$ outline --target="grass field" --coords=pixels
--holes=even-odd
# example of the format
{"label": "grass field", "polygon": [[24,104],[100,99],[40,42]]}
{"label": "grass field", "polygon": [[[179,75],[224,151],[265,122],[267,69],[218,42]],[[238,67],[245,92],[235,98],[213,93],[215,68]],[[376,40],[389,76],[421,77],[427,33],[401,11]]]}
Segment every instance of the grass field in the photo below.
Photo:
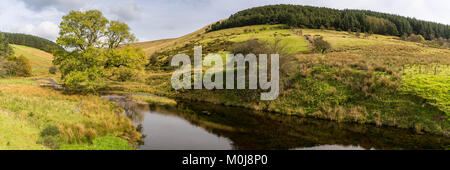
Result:
{"label": "grass field", "polygon": [[52,63],[53,59],[53,55],[50,54],[41,50],[33,48],[20,45],[16,45],[12,44],[11,46],[13,47],[16,57],[22,55],[28,59],[29,59],[32,66],[32,69],[33,75],[37,75],[48,74],[49,66],[50,68],[53,64]]}
{"label": "grass field", "polygon": [[[94,95],[72,95],[68,94],[48,88],[40,87],[40,81],[33,81],[33,79],[46,78],[52,78],[58,81],[58,75],[51,75],[48,70],[52,65],[53,56],[51,54],[29,47],[17,45],[12,45],[17,56],[22,55],[29,59],[32,66],[33,77],[27,78],[10,78],[0,79],[0,149],[58,149],[60,145],[64,149],[132,149],[132,146],[140,139],[141,135],[136,129],[129,119],[119,114],[122,110],[106,100]],[[58,134],[51,136],[42,136],[44,130],[55,126],[59,130]],[[127,144],[125,147],[123,141]]]}
{"label": "grass field", "polygon": [[[332,50],[326,54],[311,53],[310,45],[303,36],[294,34],[295,30],[287,29],[280,25],[261,25],[228,29],[206,33],[203,29],[179,38],[132,44],[141,47],[148,53],[149,60],[152,55],[157,54],[157,61],[162,65],[176,53],[192,53],[193,45],[203,45],[204,53],[213,52],[224,55],[232,44],[256,38],[270,44],[276,38],[281,38],[287,52],[295,56],[294,68],[286,79],[288,86],[282,90],[278,99],[273,101],[260,101],[258,94],[250,90],[207,90],[173,91],[170,82],[172,70],[154,66],[148,67],[148,74],[137,82],[109,82],[105,90],[128,94],[138,93],[159,95],[189,100],[196,100],[233,106],[237,106],[286,114],[332,120],[340,122],[355,122],[415,129],[419,133],[425,132],[442,135],[450,136],[449,92],[450,88],[450,50],[433,48],[416,43],[402,41],[395,37],[376,35],[358,37],[353,33],[314,29],[301,29],[303,35],[320,35],[332,45]],[[94,95],[71,95],[50,89],[40,87],[39,82],[31,80],[44,77],[58,80],[58,75],[50,75],[48,71],[53,57],[47,53],[23,46],[13,45],[16,55],[23,55],[29,59],[33,67],[33,78],[14,78],[0,79],[0,149],[54,149],[55,142],[62,149],[130,149],[123,141],[133,144],[138,141],[141,136],[129,119],[119,115],[120,109],[106,100]],[[155,96],[135,96],[134,99],[154,104],[176,105],[175,101]],[[57,127],[59,133],[55,136],[42,136],[42,132],[52,127]],[[13,133],[5,129],[14,129]]]}
{"label": "grass field", "polygon": [[49,148],[49,146],[38,145],[38,140],[43,138],[38,134],[46,128],[52,126],[57,126],[60,132],[57,137],[57,141],[59,145],[66,144],[80,144],[92,142],[93,139],[104,136],[116,136],[127,140],[131,143],[136,142],[140,139],[140,135],[136,130],[129,119],[119,114],[122,110],[108,101],[97,96],[89,95],[67,95],[52,89],[39,87],[39,83],[33,81],[29,79],[19,79],[0,79],[0,108],[2,115],[2,121],[0,121],[0,126],[5,128],[14,125],[21,124],[20,126],[16,126],[17,132],[24,132],[22,133],[2,133],[3,137],[2,146],[9,143],[10,149],[33,148]]}

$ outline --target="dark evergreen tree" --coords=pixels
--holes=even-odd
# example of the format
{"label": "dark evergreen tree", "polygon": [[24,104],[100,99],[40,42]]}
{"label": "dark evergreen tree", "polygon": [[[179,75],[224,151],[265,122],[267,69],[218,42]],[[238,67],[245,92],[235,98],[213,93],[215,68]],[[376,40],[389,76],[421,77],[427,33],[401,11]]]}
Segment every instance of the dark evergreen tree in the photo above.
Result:
{"label": "dark evergreen tree", "polygon": [[57,45],[56,44],[56,43],[46,39],[39,37],[31,35],[16,33],[4,33],[5,38],[9,41],[10,44],[14,44],[27,46],[35,48],[51,53],[53,50],[58,49],[63,49]]}
{"label": "dark evergreen tree", "polygon": [[404,34],[410,35],[413,34],[421,35],[428,40],[441,37],[446,39],[450,38],[450,30],[448,25],[424,21],[397,15],[383,13],[364,10],[341,10],[319,7],[292,5],[270,5],[268,6],[258,7],[244,10],[232,15],[227,20],[211,25],[208,31],[212,31],[229,28],[252,25],[267,24],[285,24],[292,27],[316,28],[317,29],[322,27],[335,29],[339,31],[348,30],[375,33],[379,34],[400,36]]}
{"label": "dark evergreen tree", "polygon": [[9,42],[8,41],[5,37],[3,33],[0,33],[0,60],[13,54],[13,49],[9,46]]}

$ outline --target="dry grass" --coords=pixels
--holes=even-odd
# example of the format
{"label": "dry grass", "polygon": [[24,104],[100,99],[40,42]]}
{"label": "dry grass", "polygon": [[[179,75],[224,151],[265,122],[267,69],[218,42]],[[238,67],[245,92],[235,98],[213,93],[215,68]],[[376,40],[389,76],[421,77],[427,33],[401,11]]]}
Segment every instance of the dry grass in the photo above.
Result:
{"label": "dry grass", "polygon": [[[331,44],[332,50],[325,55],[310,53],[307,48],[301,52],[293,50],[297,59],[293,73],[289,79],[288,85],[277,100],[268,102],[259,101],[254,92],[243,90],[219,90],[209,91],[205,90],[173,91],[170,85],[168,71],[162,71],[154,70],[145,83],[115,84],[116,88],[131,92],[138,92],[151,93],[193,100],[199,100],[208,102],[290,114],[315,117],[343,122],[373,123],[379,126],[384,125],[408,128],[444,135],[450,135],[450,124],[445,118],[445,111],[434,106],[419,94],[407,93],[398,88],[404,83],[405,76],[427,73],[438,74],[449,72],[450,58],[450,50],[426,47],[422,44],[402,41],[397,37],[378,35],[364,35],[358,36],[344,32],[325,30],[301,29],[302,35],[320,35]],[[202,33],[202,30],[178,40],[171,45],[159,51],[163,54],[174,54],[182,52],[190,54],[186,48],[190,48],[194,45],[206,45],[207,50],[211,46],[223,48],[220,42],[240,42],[255,37],[269,41],[276,33],[287,38],[302,39],[299,35],[300,30],[281,29],[276,26],[259,25],[228,29],[206,33]],[[286,41],[290,47],[303,48],[307,45],[293,41]],[[221,52],[226,50],[210,48],[214,50],[207,52]],[[163,57],[159,59],[168,60]]]}
{"label": "dry grass", "polygon": [[[21,80],[13,79],[10,81],[3,79],[0,88],[1,93],[0,98],[0,109],[6,110],[12,113],[27,118],[24,120],[39,130],[51,125],[55,125],[61,130],[60,139],[66,143],[81,143],[88,142],[97,137],[108,136],[117,136],[127,140],[131,143],[136,143],[141,138],[141,134],[137,132],[135,127],[129,119],[122,115],[122,109],[114,105],[108,101],[97,96],[89,95],[67,95],[53,89],[41,88],[37,83],[30,80]],[[29,143],[36,143],[36,140],[30,140]]]}
{"label": "dry grass", "polygon": [[15,55],[18,56],[22,55],[27,58],[30,62],[32,66],[32,69],[33,75],[41,75],[48,74],[48,69],[53,65],[52,63],[53,59],[53,55],[38,49],[33,48],[19,45],[11,45],[15,51]]}

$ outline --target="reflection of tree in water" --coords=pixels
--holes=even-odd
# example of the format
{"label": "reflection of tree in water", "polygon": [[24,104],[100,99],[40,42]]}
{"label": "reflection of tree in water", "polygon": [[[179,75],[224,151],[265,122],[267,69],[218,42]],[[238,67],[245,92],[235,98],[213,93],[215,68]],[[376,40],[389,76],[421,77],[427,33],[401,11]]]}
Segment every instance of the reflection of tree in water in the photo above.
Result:
{"label": "reflection of tree in water", "polygon": [[149,111],[150,110],[148,105],[144,104],[141,104],[124,99],[118,102],[116,102],[117,105],[123,108],[126,116],[131,119],[134,123],[138,124],[142,124],[142,121],[143,123],[145,117],[145,113]]}

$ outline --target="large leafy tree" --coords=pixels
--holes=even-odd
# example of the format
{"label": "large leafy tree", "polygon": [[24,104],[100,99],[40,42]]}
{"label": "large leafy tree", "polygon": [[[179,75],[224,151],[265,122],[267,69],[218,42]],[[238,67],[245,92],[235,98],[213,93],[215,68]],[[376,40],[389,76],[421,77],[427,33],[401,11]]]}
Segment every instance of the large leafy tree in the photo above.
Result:
{"label": "large leafy tree", "polygon": [[130,33],[130,29],[128,25],[122,22],[116,21],[111,21],[108,27],[106,32],[107,40],[107,46],[109,49],[113,49],[118,48],[120,44],[134,42],[136,39],[134,35]]}
{"label": "large leafy tree", "polygon": [[75,11],[71,11],[67,16],[63,16],[63,20],[60,24],[60,36],[57,40],[57,44],[58,44],[66,48],[73,48],[82,52],[86,51],[90,47],[102,47],[103,43],[99,40],[105,35],[105,29],[108,21],[99,10],[90,10],[85,12]]}
{"label": "large leafy tree", "polygon": [[55,57],[54,64],[59,66],[61,73],[61,77],[66,86],[78,89],[86,89],[90,91],[94,91],[104,83],[101,83],[104,78],[113,77],[109,72],[114,69],[120,67],[129,71],[138,70],[143,69],[145,53],[139,48],[127,46],[123,47],[120,45],[135,42],[135,36],[131,33],[128,25],[118,21],[108,21],[99,10],[90,10],[85,12],[77,11],[72,11],[68,14],[63,16],[63,20],[60,24],[60,35],[57,40],[57,44],[65,48],[65,50],[59,50],[54,52]]}

